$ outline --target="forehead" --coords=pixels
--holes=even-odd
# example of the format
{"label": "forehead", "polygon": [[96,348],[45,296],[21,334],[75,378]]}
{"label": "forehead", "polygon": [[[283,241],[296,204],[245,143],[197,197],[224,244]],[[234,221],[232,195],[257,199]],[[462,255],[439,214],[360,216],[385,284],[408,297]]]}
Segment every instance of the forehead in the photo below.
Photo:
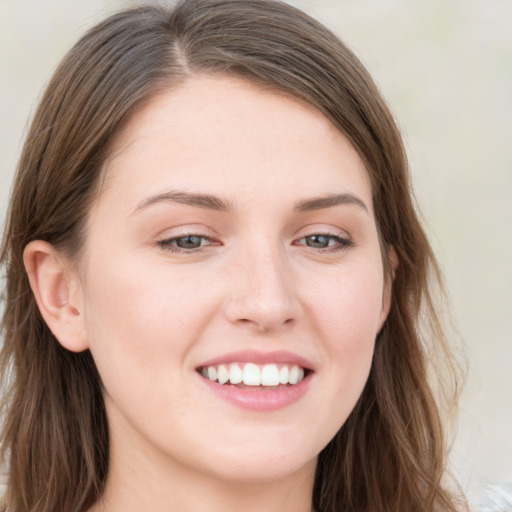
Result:
{"label": "forehead", "polygon": [[145,194],[154,194],[160,189],[171,186],[187,190],[191,188],[222,196],[237,196],[249,189],[256,189],[269,200],[279,191],[279,197],[284,200],[288,192],[311,195],[328,193],[334,187],[366,195],[365,201],[371,206],[371,194],[368,174],[359,156],[347,139],[323,114],[309,104],[277,91],[260,87],[240,79],[227,77],[197,77],[152,98],[135,113],[117,140],[115,151],[106,166],[106,190],[113,186],[133,189],[133,202]]}

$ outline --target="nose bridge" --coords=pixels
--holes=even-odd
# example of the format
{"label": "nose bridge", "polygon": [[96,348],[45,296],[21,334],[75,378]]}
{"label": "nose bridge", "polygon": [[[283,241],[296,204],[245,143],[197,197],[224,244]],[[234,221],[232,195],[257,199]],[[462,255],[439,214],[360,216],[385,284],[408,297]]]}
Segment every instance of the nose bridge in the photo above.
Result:
{"label": "nose bridge", "polygon": [[260,296],[270,303],[274,302],[278,303],[285,302],[290,292],[289,279],[289,269],[283,256],[277,247],[273,247],[269,244],[256,250],[246,255],[247,261],[246,277],[255,297]]}
{"label": "nose bridge", "polygon": [[232,283],[227,311],[230,320],[252,326],[262,331],[277,328],[282,325],[290,323],[300,317],[300,306],[296,292],[290,263],[277,242],[266,239],[246,247],[236,255],[236,261],[233,266],[231,278]]}

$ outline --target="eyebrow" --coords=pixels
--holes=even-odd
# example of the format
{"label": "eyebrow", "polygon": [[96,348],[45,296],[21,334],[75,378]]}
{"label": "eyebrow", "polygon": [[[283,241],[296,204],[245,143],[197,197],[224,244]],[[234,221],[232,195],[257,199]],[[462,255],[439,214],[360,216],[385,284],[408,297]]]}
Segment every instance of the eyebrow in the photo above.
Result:
{"label": "eyebrow", "polygon": [[233,205],[228,201],[209,194],[195,193],[190,193],[179,191],[167,191],[149,197],[140,202],[135,209],[133,213],[158,203],[165,202],[178,203],[201,208],[223,212],[228,212],[233,209]]}
{"label": "eyebrow", "polygon": [[357,205],[367,212],[369,211],[365,203],[358,197],[349,193],[343,193],[341,194],[335,194],[302,200],[296,203],[294,209],[300,212],[308,212],[333,207],[339,205]]}
{"label": "eyebrow", "polygon": [[[234,210],[233,203],[229,201],[210,194],[198,193],[191,193],[180,191],[166,191],[149,197],[140,202],[136,207],[133,214],[152,205],[165,202],[177,203],[222,212],[229,212]],[[302,213],[329,208],[340,205],[356,205],[368,213],[368,208],[362,200],[353,194],[347,193],[334,194],[306,199],[296,202],[293,209],[298,212]]]}

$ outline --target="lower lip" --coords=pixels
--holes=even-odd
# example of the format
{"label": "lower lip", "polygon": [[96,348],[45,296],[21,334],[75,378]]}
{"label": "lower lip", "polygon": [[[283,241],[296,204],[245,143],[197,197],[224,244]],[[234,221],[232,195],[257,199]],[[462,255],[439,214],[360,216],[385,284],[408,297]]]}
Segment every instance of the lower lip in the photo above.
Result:
{"label": "lower lip", "polygon": [[281,409],[290,405],[300,400],[308,390],[312,375],[310,372],[299,384],[275,389],[267,389],[260,387],[254,389],[237,387],[236,385],[223,385],[200,376],[201,380],[218,396],[238,407],[244,409],[256,411],[272,411]]}

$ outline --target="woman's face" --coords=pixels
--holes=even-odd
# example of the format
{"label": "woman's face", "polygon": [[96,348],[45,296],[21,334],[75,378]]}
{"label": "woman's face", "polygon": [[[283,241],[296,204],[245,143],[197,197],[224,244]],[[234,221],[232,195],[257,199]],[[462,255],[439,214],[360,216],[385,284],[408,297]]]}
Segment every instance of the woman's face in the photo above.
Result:
{"label": "woman's face", "polygon": [[103,381],[114,458],[132,458],[186,468],[224,479],[260,482],[314,467],[317,455],[342,426],[360,396],[370,369],[375,338],[385,319],[388,303],[369,178],[360,158],[344,136],[319,112],[295,99],[232,78],[190,78],[183,86],[154,98],[135,115],[120,138],[117,150],[107,163],[105,184],[90,214],[84,251],[78,269],[85,335]]}

